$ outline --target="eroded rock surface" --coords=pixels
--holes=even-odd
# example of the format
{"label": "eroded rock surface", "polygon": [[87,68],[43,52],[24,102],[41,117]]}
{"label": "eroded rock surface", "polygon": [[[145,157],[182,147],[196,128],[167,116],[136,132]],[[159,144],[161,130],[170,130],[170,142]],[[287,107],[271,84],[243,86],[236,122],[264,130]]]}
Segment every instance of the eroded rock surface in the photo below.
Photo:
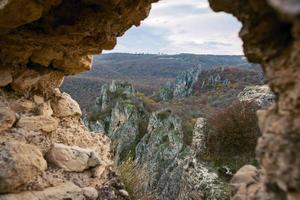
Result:
{"label": "eroded rock surface", "polygon": [[244,43],[244,51],[248,59],[253,62],[262,63],[269,86],[276,96],[275,104],[267,111],[259,113],[260,126],[262,130],[263,134],[258,143],[257,150],[257,157],[264,173],[264,186],[278,198],[285,199],[300,191],[300,159],[299,154],[300,150],[299,139],[300,130],[299,123],[300,118],[299,111],[299,107],[300,87],[299,83],[300,69],[299,67],[300,59],[299,53],[300,49],[299,41],[300,42],[299,16],[300,6],[299,1],[289,0],[279,0],[245,1],[241,0],[235,1],[209,0],[211,7],[216,11],[224,11],[231,13],[241,21],[243,25],[240,35]]}
{"label": "eroded rock surface", "polygon": [[47,169],[47,164],[40,150],[36,147],[32,145],[27,144],[20,142],[9,142],[1,141],[0,144],[0,194],[14,191],[23,186],[30,181],[32,181],[36,176],[41,175],[43,171]]}
{"label": "eroded rock surface", "polygon": [[252,102],[254,103],[261,108],[266,108],[272,104],[274,102],[275,98],[274,94],[273,94],[270,89],[267,85],[264,85],[260,86],[249,86],[244,89],[241,93],[239,93],[238,97],[240,101]]}
{"label": "eroded rock surface", "polygon": [[[120,199],[113,186],[117,181],[113,183],[108,181],[116,177],[111,168],[110,140],[104,134],[89,132],[85,127],[81,119],[81,111],[78,105],[68,94],[60,92],[58,88],[61,84],[65,75],[75,74],[90,69],[92,59],[91,54],[98,54],[104,49],[111,49],[115,46],[117,37],[121,35],[133,25],[139,25],[140,21],[148,15],[151,5],[155,0],[120,1],[84,0],[47,0],[43,1],[29,0],[23,1],[5,0],[0,2],[0,135],[1,146],[0,171],[1,182],[0,199],[102,199],[110,195],[114,199]],[[71,163],[57,166],[48,160],[48,168],[45,159],[46,155],[52,155],[51,159],[63,156]],[[58,143],[64,146],[64,151],[54,151]],[[103,186],[108,193],[102,196]],[[11,191],[15,194],[3,194]],[[125,188],[119,187],[116,191]],[[14,146],[8,144],[20,144]],[[79,160],[85,162],[79,164]]]}

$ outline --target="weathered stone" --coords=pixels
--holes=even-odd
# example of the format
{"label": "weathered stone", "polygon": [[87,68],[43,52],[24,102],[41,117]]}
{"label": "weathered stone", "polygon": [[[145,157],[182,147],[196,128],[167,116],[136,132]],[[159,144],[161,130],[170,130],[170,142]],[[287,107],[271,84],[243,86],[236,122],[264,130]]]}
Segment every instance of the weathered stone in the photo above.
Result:
{"label": "weathered stone", "polygon": [[299,84],[300,70],[299,66],[300,60],[300,42],[299,1],[289,0],[235,1],[209,0],[211,7],[217,11],[225,11],[231,13],[239,19],[243,25],[240,35],[243,41],[244,53],[251,62],[258,62],[262,64],[268,84],[276,96],[274,106],[268,109],[264,114],[259,117],[265,121],[259,123],[262,128],[262,136],[259,140],[256,150],[258,160],[264,172],[264,184],[268,191],[272,191],[277,198],[286,198],[288,193],[292,192],[296,193],[300,191],[300,153],[299,136],[300,131],[299,123],[300,119],[299,112],[300,85]]}
{"label": "weathered stone", "polygon": [[66,93],[62,93],[61,97],[60,98],[57,103],[52,103],[52,106],[54,113],[55,116],[59,117],[76,116],[76,115],[81,116],[82,114],[81,110],[78,104],[75,100],[72,99],[70,95]]}
{"label": "weathered stone", "polygon": [[250,86],[245,88],[242,92],[238,94],[238,97],[240,101],[253,102],[257,105],[262,108],[265,108],[272,104],[274,102],[275,98],[274,94],[273,94],[270,89],[267,85],[264,85],[260,86]]}
{"label": "weathered stone", "polygon": [[12,127],[16,119],[16,113],[9,108],[5,106],[1,106],[0,104],[0,132],[4,131]]}
{"label": "weathered stone", "polygon": [[91,187],[84,187],[86,188],[82,188],[84,196],[87,197],[88,200],[96,200],[98,197],[98,192],[95,188]]}
{"label": "weathered stone", "polygon": [[34,70],[30,69],[27,70],[25,69],[13,79],[13,81],[11,84],[12,88],[16,91],[22,93],[30,92],[32,90],[39,90],[46,91],[60,86],[63,80],[63,75],[61,72],[44,69],[39,71]]}
{"label": "weathered stone", "polygon": [[20,186],[24,185],[43,172],[47,168],[47,164],[43,157],[41,151],[34,146],[26,144],[19,142],[1,142],[0,145],[0,193],[4,193],[16,191]]}
{"label": "weathered stone", "polygon": [[176,98],[186,97],[190,95],[192,95],[191,94],[193,90],[193,86],[198,79],[199,73],[201,72],[201,68],[194,68],[194,69],[186,71],[178,75],[176,78],[174,90],[174,95],[172,95]]}
{"label": "weathered stone", "polygon": [[[47,189],[40,191],[28,191],[14,194],[0,195],[0,200],[53,200],[62,200],[66,199],[79,200],[89,199],[90,200],[96,200],[95,195],[96,195],[95,191],[92,191],[89,189],[84,188],[82,189],[74,184],[75,183],[67,182],[54,187],[45,188]],[[93,194],[89,193],[93,192]]]}
{"label": "weathered stone", "polygon": [[90,149],[85,149],[75,146],[67,146],[62,144],[54,143],[51,149],[47,154],[47,159],[48,161],[56,166],[61,168],[66,171],[70,171],[81,172],[89,168],[94,167],[100,164],[100,159],[96,154],[96,152]]}
{"label": "weathered stone", "polygon": [[111,138],[114,150],[115,150],[115,159],[118,164],[121,160],[122,162],[122,157],[126,156],[134,143],[135,143],[139,133],[139,113],[136,106],[132,102],[120,101],[115,106],[112,111],[111,116],[110,125],[108,135]]}
{"label": "weathered stone", "polygon": [[34,102],[38,105],[45,103],[44,102],[44,98],[42,96],[34,95],[33,98]]}
{"label": "weathered stone", "polygon": [[36,116],[31,116],[21,115],[16,125],[17,127],[32,131],[37,131],[41,130],[47,132],[51,132],[57,129],[58,125],[58,120],[57,120],[54,118],[53,117],[40,115]]}

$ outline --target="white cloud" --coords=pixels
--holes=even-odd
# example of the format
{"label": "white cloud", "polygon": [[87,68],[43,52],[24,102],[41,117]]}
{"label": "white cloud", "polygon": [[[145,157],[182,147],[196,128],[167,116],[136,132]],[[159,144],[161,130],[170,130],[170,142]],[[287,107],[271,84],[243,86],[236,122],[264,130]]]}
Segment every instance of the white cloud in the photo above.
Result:
{"label": "white cloud", "polygon": [[[158,51],[169,54],[186,52],[189,53],[216,54],[242,54],[242,43],[238,36],[240,25],[234,17],[224,13],[214,13],[209,7],[207,0],[163,0],[158,3],[153,4],[153,6],[149,16],[145,21],[143,21],[141,26],[130,31],[118,41],[119,45],[114,51],[133,52],[141,51],[155,53]],[[138,45],[136,40],[134,40],[140,38],[143,40]],[[151,48],[151,47],[155,43],[155,47]],[[134,51],[133,47],[137,48]],[[131,43],[133,45],[127,45]]]}

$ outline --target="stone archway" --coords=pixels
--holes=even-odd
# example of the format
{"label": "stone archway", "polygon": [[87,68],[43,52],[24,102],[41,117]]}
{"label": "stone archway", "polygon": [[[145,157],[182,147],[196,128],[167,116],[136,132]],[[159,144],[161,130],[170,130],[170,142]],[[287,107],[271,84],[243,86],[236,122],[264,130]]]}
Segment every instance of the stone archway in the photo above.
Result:
{"label": "stone archway", "polygon": [[[57,90],[64,76],[85,71],[90,68],[91,58],[87,55],[99,53],[104,49],[112,49],[116,42],[116,37],[120,36],[133,25],[139,25],[140,21],[146,17],[154,0],[133,0],[129,1],[111,0],[100,1],[94,0],[69,1],[63,0],[47,0],[43,1],[31,0],[22,1],[10,0],[1,0],[0,5],[0,68],[1,74],[0,85],[1,89],[0,126],[1,136],[0,163],[5,175],[1,174],[0,193],[11,192],[22,190],[31,190],[28,184],[45,170],[47,165],[43,157],[52,147],[46,144],[56,142],[83,147],[106,144],[101,139],[95,143],[95,138],[91,138],[82,127],[79,119],[80,113],[76,104],[66,94],[62,94]],[[277,95],[276,104],[266,112],[259,112],[260,126],[264,133],[258,143],[257,154],[264,172],[266,190],[279,199],[288,197],[297,199],[300,188],[300,132],[299,102],[300,88],[298,81],[300,77],[299,65],[300,33],[298,15],[300,11],[300,2],[293,0],[277,0],[249,1],[209,0],[212,8],[216,11],[225,11],[234,15],[242,22],[243,26],[240,35],[244,42],[244,51],[250,61],[262,64],[270,86]],[[34,154],[39,162],[27,158],[29,168],[22,167],[23,160],[16,155],[3,158],[4,154],[11,155],[15,152],[21,152],[25,150]],[[18,176],[12,172],[12,168],[23,175],[16,183],[9,180]],[[81,128],[70,130],[70,124]],[[83,181],[83,186],[92,186],[94,185]],[[14,165],[7,165],[8,160],[13,161]],[[96,153],[103,153],[101,149],[96,149]],[[81,138],[86,138],[87,142],[82,143]],[[79,189],[69,185],[73,191]],[[47,187],[47,185],[39,185],[35,187]]]}

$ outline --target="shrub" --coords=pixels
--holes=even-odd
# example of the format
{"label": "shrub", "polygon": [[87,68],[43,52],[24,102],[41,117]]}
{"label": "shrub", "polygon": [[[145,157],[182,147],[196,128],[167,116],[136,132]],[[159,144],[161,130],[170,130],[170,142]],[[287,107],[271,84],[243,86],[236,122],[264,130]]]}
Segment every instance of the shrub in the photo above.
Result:
{"label": "shrub", "polygon": [[183,136],[183,140],[185,145],[188,146],[192,144],[194,128],[196,121],[195,119],[185,119],[183,118],[182,124],[183,134],[184,132]]}
{"label": "shrub", "polygon": [[258,122],[256,114],[257,107],[252,103],[242,102],[238,102],[229,107],[214,114],[210,117],[209,122],[212,129],[212,133],[208,136],[207,146],[210,153],[219,154],[226,154],[247,153],[253,153],[257,142],[257,140],[260,135],[260,131],[258,126]]}
{"label": "shrub", "polygon": [[118,166],[117,170],[125,187],[129,194],[132,199],[136,199],[135,196],[135,188],[137,184],[138,186],[137,168],[136,164],[134,163],[133,159],[129,158],[129,159],[121,163],[122,164]]}
{"label": "shrub", "polygon": [[153,99],[144,95],[143,93],[138,92],[134,94],[136,95],[135,96],[139,98],[143,101],[146,111],[150,112],[154,112],[157,108],[156,109],[157,105],[157,102]]}
{"label": "shrub", "polygon": [[215,113],[210,117],[208,121],[211,131],[208,135],[207,140],[207,153],[206,157],[213,160],[219,164],[224,164],[234,165],[234,170],[249,162],[254,163],[255,161],[255,149],[257,142],[258,137],[261,135],[260,130],[258,126],[258,120],[256,115],[256,111],[258,108],[255,104],[251,103],[243,102],[237,102],[227,108],[222,110]]}

